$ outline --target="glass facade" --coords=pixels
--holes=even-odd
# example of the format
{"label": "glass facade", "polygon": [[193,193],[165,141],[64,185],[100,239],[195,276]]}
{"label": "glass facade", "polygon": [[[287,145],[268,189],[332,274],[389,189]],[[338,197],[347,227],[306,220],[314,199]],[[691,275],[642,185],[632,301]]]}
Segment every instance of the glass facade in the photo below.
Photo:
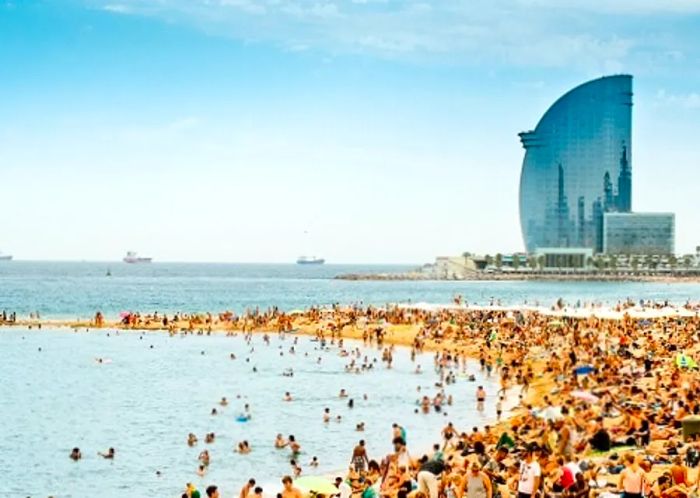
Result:
{"label": "glass facade", "polygon": [[518,134],[526,151],[520,180],[520,222],[526,249],[532,254],[537,248],[574,247],[590,248],[597,252],[603,252],[603,215],[607,212],[630,212],[632,207],[631,176],[631,135],[632,79],[631,75],[618,75],[600,78],[583,84],[564,95],[550,107],[533,130]]}
{"label": "glass facade", "polygon": [[604,218],[604,252],[608,254],[649,255],[670,255],[674,253],[675,227],[675,216],[671,213],[605,213]]}

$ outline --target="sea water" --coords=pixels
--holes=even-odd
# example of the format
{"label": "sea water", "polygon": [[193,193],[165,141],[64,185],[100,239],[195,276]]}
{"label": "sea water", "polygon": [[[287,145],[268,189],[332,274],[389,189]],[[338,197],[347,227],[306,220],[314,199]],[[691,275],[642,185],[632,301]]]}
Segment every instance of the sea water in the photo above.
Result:
{"label": "sea water", "polygon": [[533,303],[549,306],[561,298],[573,305],[578,301],[612,304],[628,298],[666,300],[679,304],[700,298],[700,283],[591,282],[477,281],[349,281],[333,279],[337,274],[350,273],[404,271],[411,268],[403,266],[309,265],[223,264],[156,264],[23,262],[0,262],[0,310],[16,311],[21,316],[38,311],[42,317],[65,318],[89,318],[99,310],[111,319],[122,311],[159,312],[216,312],[230,310],[238,313],[257,307],[264,309],[274,305],[284,310],[303,309],[313,305],[348,304],[358,303],[380,305],[409,302],[450,303],[456,294],[461,294],[468,303],[487,304],[494,300],[510,305]]}
{"label": "sea water", "polygon": [[[438,392],[432,354],[422,354],[412,363],[408,349],[397,348],[391,370],[381,363],[379,350],[362,348],[375,368],[363,373],[347,373],[345,367],[351,359],[340,356],[337,345],[325,350],[308,336],[278,338],[275,333],[267,346],[259,334],[248,345],[241,336],[169,336],[163,332],[139,332],[44,330],[14,328],[1,330],[0,395],[2,402],[2,436],[0,440],[3,496],[60,497],[179,496],[186,482],[219,485],[223,496],[233,496],[250,476],[263,483],[266,496],[273,496],[281,487],[279,477],[291,473],[289,449],[276,450],[273,445],[276,434],[295,435],[303,450],[298,460],[305,474],[333,474],[348,468],[354,444],[365,438],[370,458],[380,459],[391,451],[392,423],[397,422],[406,427],[409,451],[416,457],[440,439],[440,429],[451,420],[461,431],[493,422],[497,384],[496,377],[484,378],[476,361],[445,390],[455,401],[440,412],[416,413],[418,398]],[[211,454],[210,472],[203,479],[196,476],[199,452],[206,448]],[[484,411],[476,410],[476,385],[484,385],[490,397]],[[233,450],[243,439],[251,443],[252,454],[238,455]],[[84,458],[76,463],[67,456],[73,447],[80,447]],[[116,448],[115,460],[103,460],[96,452]],[[248,422],[236,421],[248,403],[253,417]],[[200,437],[197,446],[189,447],[185,442],[190,431]],[[338,394],[344,388],[355,402],[352,409]],[[204,444],[204,436],[211,431],[217,435],[214,444]],[[323,423],[323,408],[328,407],[334,420]],[[321,464],[316,470],[307,465],[314,455]],[[224,395],[230,402],[226,408],[217,404]],[[359,422],[365,422],[365,433],[354,430]],[[287,390],[294,397],[292,402],[282,400]],[[346,342],[345,348],[361,347],[360,343]],[[281,375],[286,369],[293,369],[293,378]],[[465,377],[471,372],[477,376],[476,382]],[[415,374],[418,363],[425,372]]]}
{"label": "sea water", "polygon": [[[241,337],[209,336],[170,337],[160,331],[143,337],[137,332],[48,330],[0,328],[0,460],[2,496],[61,497],[179,496],[185,482],[216,483],[231,497],[249,477],[256,477],[270,497],[279,489],[279,477],[291,471],[288,451],[273,449],[275,434],[296,435],[304,450],[300,462],[306,473],[334,473],[348,466],[352,447],[361,437],[367,440],[370,456],[377,459],[390,451],[392,421],[407,427],[409,449],[417,454],[435,441],[441,427],[451,419],[461,430],[493,421],[494,378],[468,382],[464,376],[447,389],[456,402],[442,414],[415,414],[415,403],[422,393],[435,394],[431,355],[418,358],[426,373],[417,376],[407,351],[398,349],[393,370],[380,365],[371,373],[349,374],[343,369],[347,362],[337,351],[317,351],[318,344],[302,337],[294,355],[289,352],[292,339],[266,346],[255,336],[252,353]],[[275,307],[289,310],[336,303],[374,305],[411,302],[448,303],[459,293],[470,303],[534,304],[550,305],[560,298],[572,304],[579,301],[612,304],[628,298],[680,302],[700,300],[700,284],[686,283],[552,282],[358,282],[332,279],[339,273],[402,271],[409,267],[198,264],[46,263],[0,262],[0,309],[17,312],[20,318],[37,311],[45,318],[88,318],[99,310],[114,319],[120,311],[199,312]],[[211,472],[203,479],[196,477],[197,455],[206,447],[212,455]],[[490,395],[485,412],[475,410],[475,384],[484,384]],[[253,419],[245,424],[235,421],[245,402],[251,404]],[[247,439],[254,449],[250,455],[233,454],[234,446]],[[322,423],[323,407],[342,417],[342,422]],[[104,460],[96,454],[112,446],[118,451],[115,461]],[[85,458],[76,464],[67,457],[73,446],[80,447]],[[352,410],[337,394],[344,387],[356,403]],[[188,432],[197,433],[201,442],[192,449],[185,444]],[[214,445],[203,444],[206,432],[218,434]],[[315,470],[307,465],[312,456],[318,456],[321,466]],[[366,422],[366,433],[354,432],[356,422]],[[281,401],[286,390],[296,398],[291,404]],[[223,395],[232,403],[223,409],[216,404]],[[293,378],[280,375],[287,367],[295,369]],[[94,360],[101,357],[112,361],[101,365]],[[221,414],[209,415],[214,406]],[[379,352],[366,352],[375,359]]]}

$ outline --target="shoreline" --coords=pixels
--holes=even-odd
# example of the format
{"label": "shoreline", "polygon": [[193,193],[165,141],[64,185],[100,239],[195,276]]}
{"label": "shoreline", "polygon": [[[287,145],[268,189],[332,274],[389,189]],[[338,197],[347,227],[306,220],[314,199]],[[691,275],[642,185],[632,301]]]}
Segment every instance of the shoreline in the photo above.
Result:
{"label": "shoreline", "polygon": [[482,273],[476,272],[464,278],[439,278],[433,275],[416,272],[406,273],[381,273],[377,274],[365,273],[353,273],[337,275],[332,279],[348,281],[404,281],[447,282],[490,282],[509,281],[550,282],[601,282],[680,283],[700,283],[700,274],[696,272],[689,274],[620,274],[592,273],[553,273],[539,272],[535,273],[523,272],[491,273]]}
{"label": "shoreline", "polygon": [[[397,309],[409,312],[459,312],[463,313],[484,312],[500,312],[525,313],[557,318],[617,320],[632,319],[654,319],[672,317],[684,317],[688,318],[700,316],[700,302],[683,304],[671,303],[658,304],[653,302],[644,306],[619,303],[615,306],[606,305],[601,303],[585,303],[580,305],[544,306],[538,303],[509,305],[495,304],[483,305],[463,303],[451,303],[406,302],[389,304],[385,307],[371,307],[376,310],[383,311],[390,309]],[[201,332],[210,333],[243,333],[247,331],[236,327],[234,324],[208,313],[192,313],[177,321],[169,321],[167,325],[144,314],[147,323],[140,322],[134,325],[127,324],[121,319],[103,319],[102,324],[97,324],[94,318],[78,317],[74,319],[64,318],[18,318],[14,321],[0,321],[0,328],[26,327],[30,330],[46,327],[61,328],[113,329],[117,330],[151,332],[158,331],[172,333],[190,332],[196,335]],[[305,315],[310,310],[279,312],[291,318],[292,330],[282,330],[286,333],[309,335],[315,335],[324,322],[330,321],[328,317],[315,322],[309,320]],[[412,341],[406,342],[407,325],[399,325],[387,324],[389,333],[399,331],[401,337],[397,338],[393,333],[386,337],[388,344],[403,345],[410,345]],[[349,330],[342,329],[339,333],[342,338],[362,340],[362,334],[371,323],[366,323],[362,330],[356,325]],[[246,330],[254,333],[280,333],[277,323],[269,323]],[[316,308],[325,312],[339,311],[344,312],[351,310],[351,306],[341,306],[336,309],[330,306]],[[211,317],[212,323],[202,323],[205,316]],[[411,328],[417,328],[415,323]]]}

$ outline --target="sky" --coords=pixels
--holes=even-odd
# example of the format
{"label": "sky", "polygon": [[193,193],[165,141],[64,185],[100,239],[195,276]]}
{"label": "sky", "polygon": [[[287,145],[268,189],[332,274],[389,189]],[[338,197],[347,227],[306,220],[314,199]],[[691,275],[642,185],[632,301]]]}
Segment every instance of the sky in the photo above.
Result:
{"label": "sky", "polygon": [[692,252],[700,242],[700,0],[51,0],[0,0],[0,249],[20,259],[116,260],[132,249],[159,261],[292,262],[301,254],[317,254],[334,263],[421,263],[466,251],[492,254],[523,250],[518,211],[518,187],[523,154],[517,133],[532,128],[556,98],[580,83],[606,74],[627,73],[634,75],[633,142],[633,210],[676,212],[676,252]]}

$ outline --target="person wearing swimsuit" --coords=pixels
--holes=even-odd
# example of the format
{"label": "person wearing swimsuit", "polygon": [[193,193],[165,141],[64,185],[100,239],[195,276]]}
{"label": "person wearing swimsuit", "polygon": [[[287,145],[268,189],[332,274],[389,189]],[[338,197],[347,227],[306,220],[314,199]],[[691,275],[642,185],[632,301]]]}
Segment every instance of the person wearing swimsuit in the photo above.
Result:
{"label": "person wearing swimsuit", "polygon": [[645,473],[637,463],[634,455],[630,453],[625,456],[625,469],[621,472],[619,481],[623,498],[642,498],[642,494],[644,483]]}

